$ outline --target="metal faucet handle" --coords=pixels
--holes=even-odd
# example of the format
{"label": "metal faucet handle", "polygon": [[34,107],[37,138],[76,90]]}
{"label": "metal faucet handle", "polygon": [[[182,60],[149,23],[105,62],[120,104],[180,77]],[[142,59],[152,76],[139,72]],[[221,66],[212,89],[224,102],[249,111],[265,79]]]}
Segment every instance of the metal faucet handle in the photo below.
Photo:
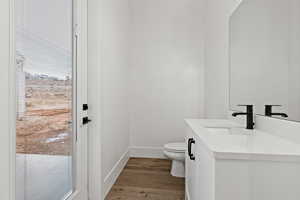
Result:
{"label": "metal faucet handle", "polygon": [[247,126],[245,127],[248,129],[252,129],[250,130],[254,129],[254,115],[253,111],[254,105],[237,105],[240,106],[245,106],[247,110],[245,111],[247,112],[236,112],[232,113],[232,116],[235,117],[239,115],[246,115]]}
{"label": "metal faucet handle", "polygon": [[276,107],[280,107],[283,105],[265,105],[265,116],[269,116],[270,117],[275,116],[279,116],[287,118],[289,116],[285,113],[276,113],[275,111],[275,113],[271,110],[273,110],[272,108],[276,106]]}
{"label": "metal faucet handle", "polygon": [[252,107],[254,106],[250,104],[246,105],[248,104],[239,104],[236,106],[245,107]]}

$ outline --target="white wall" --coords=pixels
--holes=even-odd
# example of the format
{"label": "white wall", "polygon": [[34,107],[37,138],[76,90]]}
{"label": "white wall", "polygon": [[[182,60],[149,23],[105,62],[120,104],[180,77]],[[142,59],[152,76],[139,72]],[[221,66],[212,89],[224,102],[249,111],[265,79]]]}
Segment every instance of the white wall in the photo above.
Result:
{"label": "white wall", "polygon": [[203,32],[203,6],[202,1],[196,0],[130,0],[130,6],[132,14],[131,61],[130,71],[131,79],[130,90],[131,88],[130,99],[130,127],[131,133],[130,138],[131,146],[145,148],[161,148],[167,142],[184,141],[184,118],[199,118],[203,116],[204,87]]}
{"label": "white wall", "polygon": [[205,39],[205,108],[205,117],[212,118],[223,118],[227,117],[227,113],[229,109],[229,54],[228,56],[229,48],[229,19],[230,15],[233,10],[238,4],[241,0],[206,0],[206,4],[205,9],[206,12],[205,17],[205,32],[206,30]]}
{"label": "white wall", "polygon": [[[129,117],[128,94],[129,58],[128,54],[129,28],[129,14],[128,1],[124,0],[95,0],[89,2],[89,69],[89,89],[90,117],[94,120],[89,127],[89,134],[92,134],[92,138],[99,141],[90,141],[90,145],[96,146],[101,144],[103,149],[98,152],[90,152],[93,153],[98,153],[99,158],[102,157],[101,161],[98,160],[95,164],[102,168],[102,182],[106,178],[124,153],[127,152],[129,145]],[[97,154],[92,157],[96,158]]]}
{"label": "white wall", "polygon": [[103,1],[108,4],[103,11],[103,25],[102,51],[100,53],[102,60],[102,72],[100,76],[102,80],[102,115],[103,119],[102,128],[104,134],[102,138],[103,144],[103,176],[107,175],[111,168],[120,157],[127,149],[129,145],[129,120],[128,95],[128,53],[128,35],[129,21],[128,5],[127,1],[121,0],[107,0]]}

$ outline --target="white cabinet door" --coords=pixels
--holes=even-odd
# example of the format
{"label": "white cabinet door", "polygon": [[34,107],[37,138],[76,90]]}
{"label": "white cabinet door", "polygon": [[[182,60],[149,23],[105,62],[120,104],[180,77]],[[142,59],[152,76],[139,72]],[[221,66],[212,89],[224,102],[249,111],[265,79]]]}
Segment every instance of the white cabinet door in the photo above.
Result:
{"label": "white cabinet door", "polygon": [[196,160],[196,154],[195,149],[196,151],[196,141],[193,133],[189,130],[187,130],[186,144],[188,148],[188,151],[186,151],[186,199],[188,200],[192,200],[196,198],[196,193],[195,189],[197,186],[196,180],[197,181],[196,176],[197,178],[197,172],[196,167],[197,169]]}
{"label": "white cabinet door", "polygon": [[214,194],[214,182],[215,178],[214,173],[215,175],[214,159],[212,155],[206,148],[205,146],[201,144],[199,140],[197,141],[196,150],[196,180],[196,187],[194,187],[195,193],[195,198],[191,200],[213,200],[215,199]]}
{"label": "white cabinet door", "polygon": [[200,139],[191,129],[187,129],[186,144],[188,148],[186,152],[186,200],[214,200],[214,180],[215,166],[214,168],[215,162],[213,156],[209,152],[203,144]]}

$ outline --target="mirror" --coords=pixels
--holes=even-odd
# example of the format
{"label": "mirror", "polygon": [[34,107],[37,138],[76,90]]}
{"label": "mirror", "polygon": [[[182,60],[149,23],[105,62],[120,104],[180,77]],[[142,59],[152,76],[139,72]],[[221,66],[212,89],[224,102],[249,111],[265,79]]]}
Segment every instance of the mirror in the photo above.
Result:
{"label": "mirror", "polygon": [[243,107],[237,107],[238,104],[253,104],[255,109],[255,114],[265,115],[265,105],[281,105],[273,107],[271,112],[279,114],[284,113],[289,117],[282,115],[271,115],[274,117],[296,121],[300,121],[300,0],[244,0],[235,11],[230,18],[230,109],[236,111],[244,111]]}

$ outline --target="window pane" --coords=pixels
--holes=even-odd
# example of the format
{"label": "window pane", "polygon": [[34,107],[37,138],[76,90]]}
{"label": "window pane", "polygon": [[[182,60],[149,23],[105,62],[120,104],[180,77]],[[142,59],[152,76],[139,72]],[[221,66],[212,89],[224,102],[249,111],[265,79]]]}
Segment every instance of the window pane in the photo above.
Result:
{"label": "window pane", "polygon": [[59,200],[71,194],[73,189],[73,144],[74,140],[73,117],[73,83],[72,78],[73,68],[72,59],[73,51],[72,44],[73,40],[72,27],[72,0],[16,0],[16,100],[17,105],[16,150],[17,200]]}

